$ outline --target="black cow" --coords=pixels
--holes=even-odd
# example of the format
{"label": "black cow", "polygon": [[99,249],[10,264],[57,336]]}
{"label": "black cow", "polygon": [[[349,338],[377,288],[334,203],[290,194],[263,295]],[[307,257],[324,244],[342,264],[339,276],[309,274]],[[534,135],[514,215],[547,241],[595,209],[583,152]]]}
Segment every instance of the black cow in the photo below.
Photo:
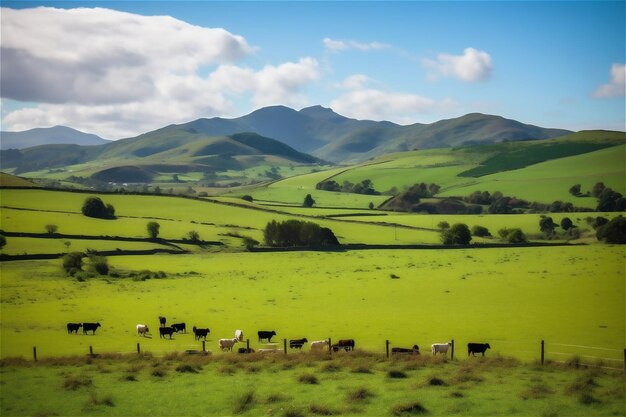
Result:
{"label": "black cow", "polygon": [[193,330],[195,337],[196,340],[200,340],[200,338],[204,338],[205,340],[209,332],[210,334],[210,329],[208,328],[198,328],[194,326],[193,329]]}
{"label": "black cow", "polygon": [[175,323],[170,326],[174,329],[177,334],[180,330],[181,331],[184,333],[186,333],[186,324],[184,323]]}
{"label": "black cow", "polygon": [[406,353],[419,355],[420,353],[418,345],[414,345],[412,348],[404,348],[396,347],[392,348],[392,354]]}
{"label": "black cow", "polygon": [[160,327],[165,327],[166,325],[166,318],[162,316],[159,316],[158,318],[160,323]]}
{"label": "black cow", "polygon": [[99,327],[101,327],[101,325],[98,321],[98,323],[83,323],[83,333],[86,334],[87,334],[88,331],[92,331],[92,334],[95,335],[96,329]]}
{"label": "black cow", "polygon": [[238,353],[243,354],[250,353],[254,353],[255,351],[254,349],[250,348],[243,348],[243,347],[238,349]]}
{"label": "black cow", "polygon": [[291,340],[289,341],[289,345],[291,349],[301,349],[305,342],[306,343],[309,341],[305,338],[301,338],[303,339],[299,339]]}
{"label": "black cow", "polygon": [[79,328],[83,326],[82,325],[81,323],[67,323],[67,328],[68,334],[71,334],[73,332],[77,334]]}
{"label": "black cow", "polygon": [[469,355],[476,356],[473,354],[478,353],[482,353],[482,356],[484,356],[487,349],[491,348],[489,344],[487,343],[468,343],[468,357]]}
{"label": "black cow", "polygon": [[169,338],[172,339],[172,335],[175,331],[174,328],[170,327],[161,327],[159,328],[160,338],[164,338],[165,335],[169,335]]}
{"label": "black cow", "polygon": [[268,343],[271,343],[271,338],[276,335],[276,332],[274,331],[258,331],[258,338],[260,343],[262,339],[267,339]]}
{"label": "black cow", "polygon": [[332,345],[332,348],[335,353],[341,349],[343,349],[346,351],[350,351],[354,350],[355,345],[355,341],[352,339],[343,339],[345,340],[340,340],[336,343]]}

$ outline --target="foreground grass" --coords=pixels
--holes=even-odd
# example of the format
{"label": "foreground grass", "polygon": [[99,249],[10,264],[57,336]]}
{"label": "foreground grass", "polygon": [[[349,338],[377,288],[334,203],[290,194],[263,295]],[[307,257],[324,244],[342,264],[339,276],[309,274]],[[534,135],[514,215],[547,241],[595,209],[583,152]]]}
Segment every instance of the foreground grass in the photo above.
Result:
{"label": "foreground grass", "polygon": [[310,357],[305,354],[287,356],[235,355],[224,357],[171,355],[164,357],[138,356],[72,357],[45,360],[36,364],[10,360],[0,361],[0,415],[182,415],[228,416],[233,415],[304,416],[327,415],[391,416],[395,415],[532,416],[624,416],[623,398],[624,382],[623,373],[552,365],[541,367],[500,357],[450,361],[424,356],[386,359],[382,356],[357,353]]}

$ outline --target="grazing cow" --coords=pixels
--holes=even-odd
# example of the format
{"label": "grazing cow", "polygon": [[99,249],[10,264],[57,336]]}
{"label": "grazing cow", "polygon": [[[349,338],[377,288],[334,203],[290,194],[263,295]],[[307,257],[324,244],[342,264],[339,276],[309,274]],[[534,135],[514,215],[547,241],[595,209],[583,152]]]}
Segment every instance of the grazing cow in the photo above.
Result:
{"label": "grazing cow", "polygon": [[238,342],[238,338],[235,338],[231,339],[220,339],[219,342],[219,348],[223,351],[225,350],[232,351],[233,346]]}
{"label": "grazing cow", "polygon": [[160,338],[165,338],[166,335],[169,335],[169,338],[172,339],[172,336],[175,331],[176,330],[172,327],[161,327],[159,328]]}
{"label": "grazing cow", "polygon": [[238,342],[243,342],[244,335],[242,330],[236,330],[235,333],[235,337],[240,341]]}
{"label": "grazing cow", "polygon": [[269,342],[267,343],[271,343],[271,338],[276,335],[276,332],[274,331],[258,331],[258,338],[260,343],[261,341],[261,340],[265,339]]}
{"label": "grazing cow", "polygon": [[71,334],[73,331],[76,335],[77,333],[79,328],[83,326],[82,325],[81,323],[67,323],[67,328],[68,334]]}
{"label": "grazing cow", "polygon": [[238,351],[238,353],[243,354],[250,353],[254,353],[255,351],[254,349],[250,348],[239,348]]}
{"label": "grazing cow", "polygon": [[291,349],[301,349],[305,342],[306,343],[309,341],[305,338],[301,338],[303,339],[299,339],[291,340],[289,341],[289,345]]}
{"label": "grazing cow", "polygon": [[443,353],[441,354],[447,355],[447,353],[451,345],[451,341],[447,343],[440,343],[432,344],[431,347],[432,354],[435,355],[438,353]]}
{"label": "grazing cow", "polygon": [[96,329],[99,327],[101,327],[101,325],[98,321],[98,323],[83,323],[83,333],[86,334],[87,334],[88,331],[92,331],[92,334],[95,335]]}
{"label": "grazing cow", "polygon": [[145,336],[149,331],[149,329],[147,325],[139,324],[136,327],[138,335],[143,336]]}
{"label": "grazing cow", "polygon": [[328,349],[328,340],[320,340],[318,341],[314,341],[310,343],[310,346],[311,352],[320,352],[325,350]]}
{"label": "grazing cow", "polygon": [[210,329],[208,328],[198,328],[194,326],[193,329],[193,330],[195,337],[196,340],[200,340],[202,338],[206,340],[207,335],[210,333]]}
{"label": "grazing cow", "polygon": [[166,325],[166,318],[162,316],[159,316],[158,319],[159,319],[160,327],[165,327]]}
{"label": "grazing cow", "polygon": [[406,353],[419,355],[420,353],[418,345],[414,345],[412,348],[404,348],[396,347],[392,348],[392,354]]}
{"label": "grazing cow", "polygon": [[175,323],[170,326],[174,329],[177,334],[180,330],[181,331],[184,333],[186,333],[186,324],[184,323]]}
{"label": "grazing cow", "polygon": [[345,340],[340,340],[336,343],[332,345],[332,348],[335,353],[341,349],[342,349],[346,351],[350,351],[354,350],[355,342],[353,339],[343,339]]}
{"label": "grazing cow", "polygon": [[482,357],[483,356],[485,355],[485,351],[491,347],[488,343],[468,343],[468,357],[469,355],[476,356],[473,354],[478,353],[482,353]]}

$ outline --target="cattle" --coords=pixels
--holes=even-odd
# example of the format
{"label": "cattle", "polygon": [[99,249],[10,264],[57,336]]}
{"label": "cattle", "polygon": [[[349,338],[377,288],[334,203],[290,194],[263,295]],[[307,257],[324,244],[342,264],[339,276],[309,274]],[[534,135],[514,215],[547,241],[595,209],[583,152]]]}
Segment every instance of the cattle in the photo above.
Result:
{"label": "cattle", "polygon": [[447,353],[451,345],[451,341],[447,343],[440,343],[432,344],[431,347],[432,354],[435,355],[438,353],[443,353],[441,354],[447,355]]}
{"label": "cattle", "polygon": [[341,349],[342,349],[346,351],[350,351],[354,350],[355,345],[355,341],[352,339],[343,339],[345,340],[340,340],[336,343],[332,345],[332,348],[335,353]]}
{"label": "cattle", "polygon": [[166,318],[162,316],[159,316],[158,319],[159,319],[160,327],[165,327],[166,325]]}
{"label": "cattle", "polygon": [[244,338],[243,331],[241,330],[236,330],[235,332],[235,336],[238,340],[239,342],[243,342]]}
{"label": "cattle", "polygon": [[149,329],[147,325],[139,324],[136,326],[137,332],[137,334],[141,336],[145,336],[149,331]]}
{"label": "cattle", "polygon": [[301,349],[305,342],[306,343],[309,341],[305,338],[301,338],[303,339],[299,339],[291,340],[289,341],[289,345],[291,349]]}
{"label": "cattle", "polygon": [[184,333],[186,333],[186,324],[184,323],[174,323],[176,324],[171,324],[171,326],[175,331],[177,334],[180,330],[181,331]]}
{"label": "cattle", "polygon": [[238,349],[238,353],[243,354],[250,353],[254,353],[255,351],[254,349],[250,348],[243,348],[243,347]]}
{"label": "cattle", "polygon": [[165,338],[166,335],[169,335],[169,338],[172,339],[172,336],[175,331],[175,329],[171,327],[160,327],[159,330],[160,338]]}
{"label": "cattle", "polygon": [[276,335],[276,332],[274,331],[258,331],[258,338],[260,343],[263,339],[265,339],[269,342],[267,343],[271,343],[271,338]]}
{"label": "cattle", "polygon": [[490,348],[490,347],[489,343],[468,343],[468,357],[469,355],[476,356],[473,354],[478,353],[482,353],[482,357],[483,356],[485,355],[485,351]]}
{"label": "cattle", "polygon": [[202,338],[206,340],[207,335],[210,333],[210,329],[208,328],[198,328],[194,326],[193,329],[193,330],[195,337],[196,340],[200,340]]}
{"label": "cattle", "polygon": [[77,333],[79,328],[83,326],[82,325],[81,323],[67,323],[67,328],[68,334],[71,334],[73,331],[76,335]]}
{"label": "cattle", "polygon": [[92,331],[92,334],[95,335],[96,330],[98,327],[102,327],[100,323],[83,323],[83,333],[86,334],[87,334],[88,331]]}
{"label": "cattle", "polygon": [[326,349],[328,349],[328,345],[329,341],[327,340],[320,340],[318,341],[314,341],[310,343],[310,346],[311,352],[320,352]]}
{"label": "cattle", "polygon": [[231,351],[234,345],[238,342],[238,338],[235,338],[231,339],[220,339],[219,342],[219,347],[222,351],[226,350]]}
{"label": "cattle", "polygon": [[419,355],[420,353],[418,345],[414,345],[411,349],[407,348],[396,347],[392,348],[392,354],[398,354],[403,353],[414,354]]}

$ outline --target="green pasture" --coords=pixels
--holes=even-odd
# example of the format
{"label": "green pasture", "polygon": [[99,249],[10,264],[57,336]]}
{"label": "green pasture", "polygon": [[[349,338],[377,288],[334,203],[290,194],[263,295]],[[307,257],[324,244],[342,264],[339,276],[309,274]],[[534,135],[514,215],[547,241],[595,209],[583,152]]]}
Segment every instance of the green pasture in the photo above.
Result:
{"label": "green pasture", "polygon": [[[169,248],[165,246],[154,243],[113,241],[101,240],[65,239],[37,238],[11,237],[7,239],[7,245],[2,248],[2,253],[11,255],[30,254],[45,254],[64,253],[71,251],[85,252],[91,249],[102,251],[114,251],[118,249],[125,250],[144,250]],[[65,245],[69,241],[69,246]]]}
{"label": "green pasture", "polygon": [[389,360],[356,354],[336,355],[332,358],[310,358],[305,354],[286,357],[272,355],[264,357],[254,354],[236,356],[227,359],[175,356],[161,359],[148,356],[113,358],[78,358],[44,361],[34,366],[6,361],[0,369],[2,379],[0,409],[1,415],[38,415],[143,416],[196,415],[227,416],[238,415],[286,417],[324,415],[391,416],[409,415],[520,416],[624,416],[624,377],[617,371],[590,371],[553,365],[539,367],[501,358],[476,358],[460,362],[438,361],[427,358],[396,358]]}
{"label": "green pasture", "polygon": [[[87,353],[89,345],[97,352],[133,352],[138,341],[144,350],[159,354],[201,347],[191,334],[178,334],[171,341],[158,338],[158,315],[165,315],[170,323],[185,321],[186,325],[211,328],[206,348],[218,354],[217,339],[232,337],[236,329],[242,329],[254,348],[262,347],[255,338],[257,330],[277,330],[276,340],[305,337],[310,340],[354,338],[357,348],[383,353],[386,338],[396,347],[417,344],[426,351],[431,343],[455,340],[460,358],[467,342],[489,342],[493,350],[489,352],[529,360],[539,359],[539,341],[546,340],[547,358],[562,361],[576,355],[592,361],[598,358],[623,367],[624,325],[624,247],[597,245],[568,247],[446,250],[379,250],[339,252],[227,253],[108,257],[111,268],[121,271],[165,271],[167,278],[138,281],[127,278],[93,278],[81,283],[61,273],[59,260],[2,263],[1,322],[1,357],[30,356],[35,344],[41,357]],[[68,335],[65,329],[66,322],[101,322],[97,335]],[[152,338],[138,337],[134,329],[139,322],[151,326]]]}

